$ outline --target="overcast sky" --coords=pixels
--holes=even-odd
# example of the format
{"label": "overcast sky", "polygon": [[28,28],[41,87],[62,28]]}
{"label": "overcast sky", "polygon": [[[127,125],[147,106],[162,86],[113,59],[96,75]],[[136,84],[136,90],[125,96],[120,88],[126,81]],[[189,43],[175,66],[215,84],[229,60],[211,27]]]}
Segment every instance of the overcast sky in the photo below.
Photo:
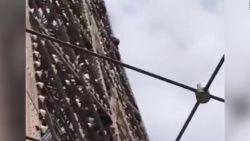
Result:
{"label": "overcast sky", "polygon": [[[119,47],[123,61],[163,76],[194,87],[199,83],[205,84],[211,75],[224,52],[224,31],[223,0],[123,0],[106,0],[106,3],[115,35],[119,38],[121,42]],[[141,74],[127,70],[128,76],[145,124],[148,133],[151,141],[174,141],[188,116],[196,101],[194,93],[186,90]],[[199,107],[182,138],[183,141],[220,141],[224,140],[224,104],[213,100]],[[224,97],[224,66],[219,73],[211,87],[210,92],[215,95],[220,97]]]}

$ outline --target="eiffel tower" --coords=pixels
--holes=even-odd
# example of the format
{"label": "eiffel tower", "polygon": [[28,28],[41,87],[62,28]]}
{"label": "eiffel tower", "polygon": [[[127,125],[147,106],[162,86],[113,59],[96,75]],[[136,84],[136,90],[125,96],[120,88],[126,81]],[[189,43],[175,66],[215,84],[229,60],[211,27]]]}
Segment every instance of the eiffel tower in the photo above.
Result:
{"label": "eiffel tower", "polygon": [[[147,141],[149,140],[141,117],[128,81],[124,68],[80,51],[41,37],[36,35],[26,34],[26,140],[51,141]],[[26,27],[38,32],[63,41],[98,54],[120,61],[119,47],[119,40],[114,35],[111,28],[105,4],[103,0],[26,0]]]}

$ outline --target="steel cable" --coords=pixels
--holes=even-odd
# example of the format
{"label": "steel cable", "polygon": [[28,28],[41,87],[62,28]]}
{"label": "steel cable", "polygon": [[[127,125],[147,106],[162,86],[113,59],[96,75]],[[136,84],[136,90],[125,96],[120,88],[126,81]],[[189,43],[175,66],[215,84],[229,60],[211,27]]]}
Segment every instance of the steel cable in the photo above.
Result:
{"label": "steel cable", "polygon": [[218,73],[221,67],[224,62],[225,58],[224,60],[224,55],[223,55],[220,61],[216,67],[214,71],[206,85],[204,89],[206,92],[208,90],[214,79]]}
{"label": "steel cable", "polygon": [[39,141],[41,140],[28,136],[26,136],[25,139],[32,141]]}
{"label": "steel cable", "polygon": [[182,128],[177,137],[176,141],[180,141],[180,140],[188,125],[196,111],[199,105],[199,104],[197,101],[193,108],[190,114]]}
{"label": "steel cable", "polygon": [[[80,50],[84,52],[94,56],[113,63],[135,71],[149,76],[157,79],[183,88],[189,90],[193,92],[194,92],[198,91],[196,89],[186,85],[169,79],[158,75],[147,71],[127,64],[111,58],[101,55],[83,48],[57,39],[41,33],[28,29],[26,29],[26,32],[42,37],[58,43],[61,44],[65,45],[65,47],[68,47]],[[224,61],[224,54],[223,56],[212,75],[207,84],[205,88],[207,91],[213,81],[218,72],[222,65]],[[210,95],[212,99],[217,100],[221,102],[224,102],[225,100],[216,96]]]}
{"label": "steel cable", "polygon": [[74,45],[71,44],[57,39],[44,34],[42,34],[38,32],[27,29],[26,28],[26,32],[36,35],[37,35],[43,38],[48,39],[52,41],[57,42],[57,43],[65,45],[65,47],[68,47],[83,51],[84,52],[96,57],[100,58],[104,60],[106,60],[115,64],[117,64],[124,67],[141,73],[152,77],[158,79],[172,84],[183,88],[189,90],[193,92],[196,92],[196,89],[181,83],[171,80],[167,78],[165,78],[156,74],[149,72],[139,68],[126,64],[114,59],[98,54],[83,48],[78,46]]}

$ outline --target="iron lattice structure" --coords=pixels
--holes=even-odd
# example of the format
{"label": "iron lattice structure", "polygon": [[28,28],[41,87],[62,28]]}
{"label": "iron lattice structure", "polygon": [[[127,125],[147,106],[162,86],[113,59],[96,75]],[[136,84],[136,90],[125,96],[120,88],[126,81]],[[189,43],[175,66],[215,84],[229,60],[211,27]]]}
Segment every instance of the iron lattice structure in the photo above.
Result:
{"label": "iron lattice structure", "polygon": [[[64,45],[41,37],[42,36],[32,35],[31,39],[35,78],[38,91],[37,97],[33,97],[32,93],[27,93],[39,116],[40,125],[35,125],[35,127],[40,134],[41,138],[37,140],[50,141],[126,141],[149,141],[144,126],[127,79],[124,68],[116,65],[105,60],[101,60],[83,52],[73,48],[68,48]],[[101,0],[28,0],[28,13],[30,28],[68,43],[76,45],[83,49],[90,51],[94,53],[104,55],[118,61],[121,59],[118,50],[119,40],[113,36],[104,2]],[[27,136],[26,139],[36,140],[32,137]]]}
{"label": "iron lattice structure", "polygon": [[[224,54],[204,88],[199,85],[197,89],[175,81],[124,63],[120,62],[119,54],[116,49],[115,52],[104,50],[110,47],[117,47],[119,41],[113,36],[106,16],[105,16],[107,24],[101,28],[107,28],[106,32],[112,44],[105,45],[105,41],[101,42],[101,46],[105,48],[100,52],[92,46],[94,41],[89,42],[89,40],[83,39],[84,42],[80,42],[83,37],[73,42],[65,37],[57,36],[52,31],[60,29],[63,27],[64,31],[67,26],[71,28],[77,27],[77,25],[71,26],[66,21],[66,26],[55,24],[52,20],[52,27],[49,31],[46,24],[48,21],[42,22],[43,16],[39,15],[39,7],[33,7],[39,5],[47,4],[47,6],[60,5],[60,2],[65,6],[77,3],[67,3],[63,1],[52,3],[48,2],[45,3],[32,1],[33,10],[31,12],[31,20],[32,26],[36,31],[26,29],[26,32],[33,34],[33,38],[34,54],[35,58],[41,58],[34,64],[38,68],[44,65],[47,70],[42,73],[36,72],[39,80],[38,87],[43,95],[38,97],[40,98],[39,106],[46,111],[40,110],[41,119],[50,127],[44,133],[48,138],[48,133],[55,140],[61,140],[60,137],[65,137],[62,139],[70,140],[74,139],[83,140],[126,140],[133,141],[148,140],[136,105],[133,98],[123,67],[128,68],[133,70],[166,82],[183,88],[195,93],[197,101],[195,105],[178,135],[176,141],[180,140],[188,125],[200,104],[206,103],[211,99],[221,102],[225,100],[209,93],[209,88],[224,62]],[[129,127],[133,124],[132,128],[125,128],[131,137],[127,139],[120,125],[115,126],[118,132],[114,132],[114,125],[110,128],[110,125],[114,124],[112,116],[112,105],[108,102],[104,104],[105,95],[100,98],[99,90],[98,86],[94,85],[96,81],[96,78],[100,78],[101,74],[97,75],[92,73],[93,70],[87,67],[91,67],[95,68],[99,65],[108,65],[116,69],[123,85],[125,84],[125,96],[120,93],[117,96],[123,107],[120,109],[125,111],[125,114],[121,115],[120,119],[132,119],[125,122]],[[97,3],[82,3],[79,1],[83,6],[98,5]],[[85,30],[88,36],[92,34],[89,31],[89,25]],[[106,69],[108,74],[115,71]],[[76,116],[84,114],[81,117],[82,121]],[[97,11],[106,6],[102,6],[97,8]],[[59,35],[69,35],[64,32],[57,32],[64,33]],[[55,123],[51,122],[54,119],[58,120]],[[61,111],[61,107],[68,110]],[[27,139],[36,140],[28,136]],[[91,66],[89,61],[95,63]],[[45,80],[40,78],[45,75]],[[73,37],[80,34],[72,34]],[[39,62],[48,61],[44,64]],[[46,6],[42,8],[46,11]],[[79,64],[79,60],[84,63]],[[109,81],[109,83],[114,83],[114,81]],[[119,86],[113,86],[118,89]],[[59,115],[63,113],[64,117]],[[63,16],[66,14],[62,11]],[[42,55],[44,60],[42,61]],[[69,13],[73,11],[72,9]],[[46,25],[45,27],[41,25]]]}

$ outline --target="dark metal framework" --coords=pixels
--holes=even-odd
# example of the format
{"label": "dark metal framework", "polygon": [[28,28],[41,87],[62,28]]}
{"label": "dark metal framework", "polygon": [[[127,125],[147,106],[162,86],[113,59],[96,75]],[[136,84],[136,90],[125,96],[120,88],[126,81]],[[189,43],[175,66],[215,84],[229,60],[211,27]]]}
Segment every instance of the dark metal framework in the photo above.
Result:
{"label": "dark metal framework", "polygon": [[[38,36],[32,35],[31,38],[36,84],[38,89],[38,104],[37,109],[42,126],[37,128],[42,137],[42,141],[48,140],[59,141],[97,141],[126,140],[139,140],[148,141],[148,139],[142,120],[127,79],[124,68],[113,64],[108,61],[101,61],[89,54],[85,54],[77,49],[69,48],[65,45],[56,43]],[[106,9],[103,0],[28,0],[29,8],[28,12],[29,18],[30,28],[58,39],[66,42],[78,45],[83,48],[93,51],[97,53],[101,53],[116,60],[120,60],[118,49],[118,40],[113,36],[109,22]],[[98,49],[93,44],[98,42],[102,43]],[[31,102],[36,108],[35,102]]]}
{"label": "dark metal framework", "polygon": [[[136,67],[129,65],[124,63],[105,56],[98,54],[75,45],[73,45],[49,36],[29,29],[26,29],[26,32],[36,35],[37,35],[45,39],[64,45],[67,47],[76,49],[85,53],[96,57],[110,62],[116,64],[114,65],[119,65],[124,67],[138,72],[149,76],[163,81],[180,87],[184,88],[193,92],[197,92],[197,89],[191,87],[172,80],[158,75],[152,73]],[[197,101],[191,112],[189,116],[178,135],[178,136],[175,141],[179,141],[180,140],[188,125],[196,111],[200,104],[198,101]],[[216,67],[209,80],[206,85],[204,89],[206,91],[208,91],[212,83],[219,71],[224,61],[224,55],[223,55],[219,63]],[[221,102],[225,102],[225,100],[224,99],[210,94],[210,98]]]}

